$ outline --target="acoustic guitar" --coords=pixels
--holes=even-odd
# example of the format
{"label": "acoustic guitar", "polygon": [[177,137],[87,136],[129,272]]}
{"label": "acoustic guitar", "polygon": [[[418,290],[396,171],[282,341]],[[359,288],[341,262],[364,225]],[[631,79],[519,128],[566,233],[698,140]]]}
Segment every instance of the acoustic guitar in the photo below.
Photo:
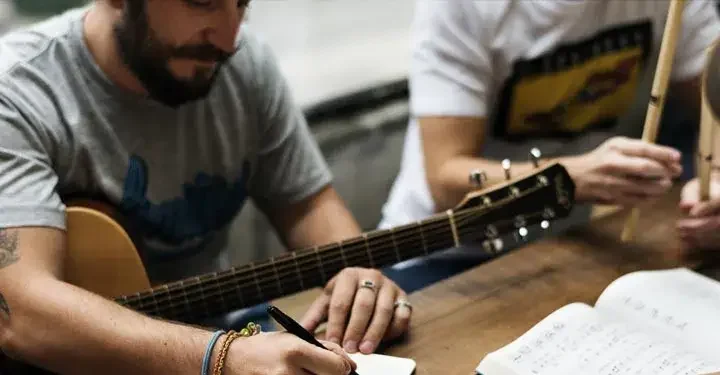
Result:
{"label": "acoustic guitar", "polygon": [[[561,164],[553,163],[537,168],[534,172],[493,187],[468,194],[456,208],[414,223],[383,230],[378,230],[336,243],[290,252],[263,262],[243,265],[220,272],[211,273],[152,287],[138,252],[116,212],[109,211],[97,204],[67,206],[68,254],[66,268],[67,282],[110,299],[123,306],[148,315],[181,322],[193,322],[255,305],[315,287],[322,287],[336,274],[346,267],[364,267],[381,268],[463,244],[478,244],[479,249],[494,257],[525,241],[531,226],[538,225],[546,230],[552,221],[568,216],[574,204],[575,185]],[[0,355],[0,374],[49,374]]]}

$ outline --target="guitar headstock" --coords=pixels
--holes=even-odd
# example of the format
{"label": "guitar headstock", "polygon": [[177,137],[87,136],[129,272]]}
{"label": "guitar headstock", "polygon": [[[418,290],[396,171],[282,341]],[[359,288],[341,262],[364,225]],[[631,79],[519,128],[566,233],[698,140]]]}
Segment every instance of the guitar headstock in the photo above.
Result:
{"label": "guitar headstock", "polygon": [[[552,222],[568,216],[574,205],[575,185],[567,171],[561,164],[554,162],[543,166],[539,166],[530,173],[510,179],[509,172],[509,163],[503,163],[508,178],[506,182],[481,190],[470,193],[453,211],[461,242],[481,243],[487,252],[500,253],[505,246],[500,237],[513,232],[515,241],[522,242],[528,235],[531,226],[539,225],[542,231],[548,229]],[[479,181],[483,178],[478,176],[478,172],[472,172],[470,181]]]}

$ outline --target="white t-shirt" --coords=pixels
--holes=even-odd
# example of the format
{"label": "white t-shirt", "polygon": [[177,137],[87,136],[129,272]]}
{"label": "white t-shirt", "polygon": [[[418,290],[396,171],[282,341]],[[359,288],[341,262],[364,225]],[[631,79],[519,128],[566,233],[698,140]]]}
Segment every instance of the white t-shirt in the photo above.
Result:
{"label": "white t-shirt", "polygon": [[[661,0],[488,0],[484,1],[462,0],[445,1],[419,0],[417,5],[413,31],[413,48],[410,78],[411,118],[405,141],[400,172],[383,209],[382,229],[426,218],[435,212],[425,175],[422,148],[416,117],[422,116],[473,116],[487,119],[486,141],[480,156],[495,160],[506,159],[527,161],[529,149],[538,146],[546,157],[590,151],[610,136],[630,126],[642,126],[670,2]],[[714,2],[709,0],[688,0],[683,11],[681,34],[678,41],[671,80],[684,80],[701,74],[704,65],[706,48],[720,33],[720,25]]]}

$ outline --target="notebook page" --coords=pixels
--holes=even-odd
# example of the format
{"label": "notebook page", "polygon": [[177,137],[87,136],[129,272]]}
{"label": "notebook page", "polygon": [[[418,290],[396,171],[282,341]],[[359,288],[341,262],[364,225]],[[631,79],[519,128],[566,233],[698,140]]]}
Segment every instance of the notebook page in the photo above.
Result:
{"label": "notebook page", "polygon": [[481,361],[476,370],[480,375],[575,375],[579,374],[594,375],[658,375],[701,374],[720,370],[720,364],[711,363],[711,358],[704,358],[698,354],[653,337],[651,332],[645,332],[631,327],[621,322],[608,319],[586,304],[575,303],[557,310],[509,345],[489,355]]}
{"label": "notebook page", "polygon": [[414,372],[416,365],[415,361],[411,359],[377,354],[371,354],[367,355],[359,353],[354,353],[349,355],[357,364],[356,372],[360,375],[410,375]]}
{"label": "notebook page", "polygon": [[720,357],[717,353],[720,346],[720,283],[685,268],[668,270],[634,272],[620,278],[607,287],[596,303],[596,309],[606,314],[615,314],[621,318],[673,341],[679,342],[685,347],[708,357]]}

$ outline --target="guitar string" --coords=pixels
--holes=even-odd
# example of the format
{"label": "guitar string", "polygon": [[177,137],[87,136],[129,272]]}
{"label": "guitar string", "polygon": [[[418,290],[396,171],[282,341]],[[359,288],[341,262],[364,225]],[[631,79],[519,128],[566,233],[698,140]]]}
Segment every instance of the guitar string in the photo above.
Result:
{"label": "guitar string", "polygon": [[[344,251],[348,249],[356,250],[353,246],[363,247],[368,242],[385,237],[389,232],[391,235],[391,239],[382,244],[390,244],[393,240],[394,234],[402,234],[405,231],[411,230],[418,231],[418,227],[416,223],[411,223],[395,228],[395,233],[390,230],[385,230],[375,231],[368,234],[367,239],[358,237],[344,241],[345,245],[341,242],[295,251],[295,261],[299,260],[306,264],[302,258],[311,258],[311,264],[316,264],[317,260],[315,258],[319,252],[329,253],[336,252],[342,256]],[[248,268],[253,268],[256,273],[259,269],[263,273],[266,269],[270,273],[275,273],[269,269],[273,266],[273,261],[269,260],[262,264],[253,266],[245,266],[235,267],[228,270],[216,273],[219,277],[218,282],[224,277],[234,277],[239,271],[246,272]],[[437,223],[441,229],[446,225],[450,228],[449,216],[447,214],[425,220],[425,224],[434,229],[427,229],[423,230],[423,235],[432,232],[438,228]],[[197,278],[190,278],[179,282],[175,282],[167,284],[168,288],[172,291],[171,287],[182,288],[187,288],[188,285],[197,284],[204,282],[215,281],[218,276],[214,276],[208,280],[197,280],[208,275],[202,275]],[[457,212],[454,216],[457,222],[462,222],[467,218],[474,216],[483,211],[488,209],[487,206],[480,206]],[[163,287],[157,287],[145,292],[141,292],[139,298],[144,294],[155,294],[167,292],[167,289]],[[273,259],[276,261],[285,261],[285,257],[289,257],[293,253],[288,253]],[[416,237],[416,233],[410,233],[409,236]],[[138,297],[136,294],[127,298]],[[287,267],[292,269],[292,264]]]}
{"label": "guitar string", "polygon": [[[173,288],[168,291],[163,288],[158,289],[159,293],[149,294],[142,293],[139,299],[134,296],[119,300],[124,303],[131,304],[139,302],[145,306],[146,301],[150,304],[154,304],[154,300],[170,294],[175,294],[178,290],[185,289],[183,295],[174,298],[183,299],[187,296],[202,293],[201,289],[192,291],[195,287],[201,287],[206,284],[208,289],[219,286],[238,286],[255,289],[257,283],[266,285],[263,289],[267,289],[267,282],[269,280],[276,284],[275,272],[264,272],[262,268],[272,268],[272,265],[264,265],[255,269],[255,275],[244,278],[231,277],[237,274],[252,271],[252,266],[245,270],[238,268],[232,275],[228,273],[215,279],[192,283],[184,282],[184,288]],[[343,268],[345,263],[341,255],[329,253],[323,255],[322,265],[314,255],[298,262],[298,267],[306,273],[310,265],[314,266],[312,271],[319,271],[327,268],[331,264],[343,264]],[[396,259],[395,248],[388,248],[374,251],[374,259],[378,263],[389,258]],[[280,280],[294,274],[297,278],[297,272],[294,265],[290,265],[283,267],[277,267]],[[347,247],[348,252],[356,251],[357,255],[346,255],[345,260],[352,264],[360,260],[368,260],[367,256],[361,253],[359,249],[355,251],[351,247]],[[437,243],[451,244],[451,241],[445,239],[439,240],[429,238],[426,242],[426,247],[432,247]],[[405,245],[409,241],[399,240],[400,244]],[[427,236],[434,236],[431,232]]]}
{"label": "guitar string", "polygon": [[[269,290],[267,284],[259,290],[254,280],[249,282],[227,283],[216,286],[202,288],[196,285],[187,290],[187,300],[183,294],[176,296],[167,296],[156,299],[147,298],[140,302],[132,304],[135,309],[166,317],[171,316],[210,316],[202,311],[195,312],[194,308],[220,312],[230,310],[230,308],[238,303],[244,307],[252,306],[267,300],[261,292]],[[267,279],[256,281],[262,284],[271,281],[274,285],[275,277],[271,280]],[[297,292],[301,290],[285,290],[289,292]]]}
{"label": "guitar string", "polygon": [[[204,298],[193,298],[187,302],[189,303],[174,304],[172,300],[162,302],[153,300],[154,304],[147,306],[161,313],[170,309],[172,313],[177,314],[175,310],[179,307],[185,306],[184,311],[180,315],[187,315],[188,311],[192,315],[198,315],[186,308],[199,302],[204,302],[206,310],[210,311],[210,306],[207,302],[209,298],[224,297],[230,297],[231,300],[238,296],[234,295],[240,290],[245,290],[242,288],[234,291],[235,293],[229,291],[224,292],[222,288],[209,288],[203,295]],[[214,303],[212,310],[227,311],[228,309],[223,309],[223,306],[219,303]],[[257,298],[257,303],[262,302],[263,298],[262,294],[255,294],[253,298]],[[248,299],[248,297],[241,297],[237,299],[241,302]],[[475,235],[477,236],[480,234],[475,231]],[[250,287],[255,293],[255,288]]]}
{"label": "guitar string", "polygon": [[[291,275],[295,278],[299,278],[296,272],[285,272],[279,271],[277,276],[266,277],[260,276],[256,277],[238,278],[228,281],[196,284],[188,286],[182,295],[165,294],[155,297],[151,296],[147,296],[140,300],[136,301],[128,301],[134,303],[138,303],[144,306],[162,304],[166,300],[179,300],[178,302],[182,304],[184,299],[189,303],[197,302],[196,296],[201,295],[206,298],[218,295],[212,291],[217,288],[221,288],[229,286],[241,290],[245,293],[251,290],[253,294],[262,295],[263,290],[268,291],[270,286],[274,289],[279,287],[275,284],[279,276],[280,279],[286,278]],[[338,264],[337,271],[340,271],[343,267],[339,266],[341,260],[338,258],[333,260],[329,258],[325,263],[325,268],[330,269],[327,265],[332,263]],[[382,256],[383,258],[390,257],[394,258],[392,249],[383,250],[388,256],[378,253],[377,257]],[[450,241],[437,241],[444,243],[444,247],[448,247],[453,243]],[[244,299],[253,299],[252,294],[247,297],[240,297]],[[306,283],[308,279],[307,274],[302,278]],[[434,246],[436,241],[430,241],[429,245]],[[285,290],[289,289],[285,284]],[[320,269],[319,264],[316,269]],[[322,282],[327,281],[323,278]],[[259,291],[257,288],[259,284]]]}
{"label": "guitar string", "polygon": [[[158,314],[166,317],[170,315],[178,317],[182,317],[187,316],[196,317],[200,316],[209,317],[220,313],[229,311],[229,305],[215,302],[211,304],[206,303],[209,298],[216,298],[222,296],[226,296],[232,300],[236,297],[235,293],[228,291],[224,292],[221,288],[218,293],[212,293],[206,298],[195,299],[191,304],[196,304],[201,301],[205,303],[206,314],[202,314],[198,309],[188,309],[186,304],[177,305],[171,303],[160,306],[149,306]],[[256,296],[259,298],[258,303],[262,302],[262,296]],[[494,256],[498,256],[504,252],[497,252]],[[179,314],[176,310],[179,306],[181,311]],[[242,303],[242,298],[238,300]],[[166,314],[169,310],[170,314]]]}
{"label": "guitar string", "polygon": [[[191,288],[197,288],[196,292],[201,295],[201,299],[205,300],[209,297],[218,297],[217,293],[207,292],[216,289],[222,290],[219,296],[223,296],[222,289],[223,285],[226,286],[230,283],[222,282],[216,279],[215,282],[210,285],[201,282],[186,289],[182,297],[186,301],[190,302],[191,296],[195,297]],[[279,272],[273,272],[270,278],[264,277],[258,277],[255,271],[255,277],[251,277],[258,287],[259,297],[262,297],[262,292],[263,288],[259,284],[268,284],[268,282],[274,284],[281,278],[285,278],[289,275],[285,273],[281,276]],[[147,296],[146,300],[149,300],[148,307],[158,307],[159,309],[161,303],[169,302],[172,306],[173,298],[171,293],[167,293],[167,298],[163,300],[159,296],[155,294]],[[244,289],[243,286],[248,287],[249,285],[246,280],[233,280],[232,283],[236,287],[240,289]],[[468,220],[468,216],[464,215],[457,221],[464,222]],[[139,300],[134,302],[140,302],[142,308],[145,306],[145,301]],[[279,286],[278,292],[282,292],[282,285]],[[182,304],[187,305],[188,303],[179,302]],[[194,299],[197,303],[197,298],[193,298]],[[402,241],[403,245],[406,241]],[[344,263],[347,259],[343,259]],[[267,285],[265,289],[267,291]],[[364,255],[362,258],[365,259]]]}
{"label": "guitar string", "polygon": [[[174,304],[172,299],[161,302],[159,301],[153,301],[148,307],[154,311],[161,315],[169,310],[174,316],[197,315],[197,310],[194,311],[187,308],[200,302],[204,302],[209,314],[212,305],[212,311],[228,311],[227,303],[221,304],[216,300],[211,306],[206,302],[211,298],[218,298],[222,297],[222,301],[227,297],[232,300],[236,298],[239,290],[244,290],[249,287],[253,292],[257,292],[254,286],[247,284],[233,291],[223,291],[222,287],[210,286],[203,294],[203,298],[188,298],[188,302],[182,301],[178,304]],[[497,227],[503,226],[507,224],[514,224],[514,220],[505,220],[496,222]],[[472,233],[479,237],[483,234],[466,228],[463,234]],[[263,298],[259,293],[254,296],[261,302]],[[248,299],[247,297],[240,297],[239,302]],[[176,313],[178,309],[182,310],[180,314]],[[274,280],[264,279],[265,282]],[[499,252],[493,256],[503,253]]]}
{"label": "guitar string", "polygon": [[[276,285],[279,279],[283,279],[292,274],[296,274],[298,268],[300,263],[307,263],[304,261],[299,261],[297,266],[293,263],[283,267],[277,267],[277,264],[283,264],[278,262],[274,268],[272,263],[264,265],[264,268],[273,268],[272,272],[258,272],[263,276],[258,276],[257,268],[255,273],[256,277],[250,277],[255,284],[266,284],[273,285],[273,288],[281,288],[277,291],[282,291],[282,285]],[[193,285],[185,284],[185,292],[181,299],[189,299],[190,294],[194,294],[190,289],[194,287],[199,287],[199,289],[203,289],[203,283],[207,283],[204,291],[209,291],[233,284],[238,287],[244,289],[240,284],[254,289],[255,286],[248,284],[246,280],[237,279],[229,283],[217,278],[211,280],[201,281]],[[170,303],[173,298],[171,289],[158,289],[162,293],[143,296],[134,300],[128,298],[126,303],[139,303],[144,306],[145,304],[143,300],[150,300],[149,305],[159,305],[162,298],[162,294],[167,295]],[[347,263],[348,254],[343,254],[346,249],[352,254],[353,247],[364,247],[366,241],[357,238],[348,241],[351,242],[357,242],[350,245],[346,245],[337,250],[333,249],[336,245],[328,248],[338,253],[330,256],[336,258],[339,253],[340,257],[334,261],[342,259],[343,265]],[[416,237],[419,230],[411,226],[408,228],[403,228],[396,231],[399,236],[394,236],[394,242],[407,245],[406,237],[412,236],[414,243],[418,242]],[[436,232],[443,227],[447,227],[442,231],[447,232],[450,228],[447,222],[440,222],[439,229],[437,223],[429,224],[436,228],[423,230],[423,233],[431,236]],[[454,216],[459,224],[463,225],[474,216],[471,212],[460,212]],[[375,254],[375,258],[387,255],[392,259],[396,259],[397,251],[395,244],[391,248],[386,250],[385,254],[379,251]],[[363,253],[360,255],[351,255],[348,257],[352,259],[351,264],[357,263],[357,259],[366,260],[370,259]],[[487,208],[483,206],[465,211],[482,211]],[[406,233],[401,230],[415,230],[415,233]],[[288,260],[283,257],[279,262],[287,262]],[[216,292],[204,297],[217,296]],[[464,237],[466,232],[464,227],[461,230]],[[207,295],[201,290],[197,290],[199,294]],[[441,221],[448,220],[444,217],[439,217]],[[384,241],[385,244],[392,242],[393,238],[389,241]],[[302,258],[296,254],[295,260]],[[391,231],[387,230],[380,233],[384,234]],[[317,259],[311,263],[318,264]],[[182,306],[188,304],[181,301]],[[368,237],[368,242],[374,238]],[[307,256],[315,256],[314,252],[311,254]],[[423,252],[417,255],[424,255],[424,250]],[[260,286],[260,292],[264,289]],[[290,268],[292,271],[286,273]],[[223,277],[232,276],[228,274]],[[505,203],[501,201],[501,206]],[[447,240],[439,242],[449,242]],[[440,241],[431,241],[435,243]],[[428,242],[426,239],[426,247]]]}
{"label": "guitar string", "polygon": [[[341,243],[323,245],[313,248],[299,250],[295,251],[295,259],[299,265],[318,264],[317,256],[326,257],[342,257],[342,253],[346,251],[353,252],[361,251],[367,246],[378,246],[391,245],[393,240],[381,240],[392,230],[380,230],[368,234],[366,246],[364,238],[359,239],[355,238],[347,241],[355,243],[342,245]],[[261,274],[271,273],[272,261],[269,260],[258,265],[246,265],[233,268],[229,270],[218,272],[218,280],[223,282],[223,278],[233,277],[238,273],[246,272],[252,269]],[[422,231],[423,235],[432,236],[442,232],[450,231],[449,221],[445,215],[430,221]],[[197,277],[167,284],[171,292],[181,284],[184,289],[192,285],[196,285],[204,281],[197,281]],[[400,239],[404,245],[405,239],[416,236],[416,233],[408,233],[404,231],[419,231],[410,223],[407,228],[395,229],[395,234],[405,236]],[[141,296],[166,292],[165,287],[156,287],[145,292],[140,292]],[[292,252],[273,259],[286,262],[285,258],[292,256]],[[131,299],[137,295],[126,296]],[[338,244],[343,248],[338,248]]]}
{"label": "guitar string", "polygon": [[[296,254],[295,260],[298,264],[298,268],[304,269],[308,265],[319,265],[317,252],[322,253],[322,257],[326,259],[326,263],[333,263],[341,261],[345,251],[356,253],[366,246],[390,245],[392,241],[380,240],[378,245],[376,240],[384,237],[391,230],[384,230],[375,236],[368,236],[368,244],[366,245],[364,240],[357,240],[355,244],[342,246],[342,249],[336,249],[337,244],[326,245],[317,249],[301,250],[304,254]],[[238,267],[229,271],[218,272],[219,277],[213,277],[214,285],[218,282],[225,283],[227,278],[232,278],[231,283],[244,280],[234,280],[236,274],[253,270],[256,276],[251,279],[259,278],[268,274],[274,277],[275,272],[272,268],[272,262],[267,262],[262,265]],[[430,229],[423,229],[424,236],[434,237],[441,229],[444,233],[450,231],[449,223],[446,218],[440,217],[429,225]],[[163,287],[151,289],[150,293],[146,292],[140,293],[140,296],[129,296],[128,300],[132,300],[132,297],[141,298],[147,297],[150,299],[157,298],[159,294],[168,294],[167,290]],[[397,234],[403,238],[395,238],[403,245],[407,244],[407,238],[414,238],[417,233],[408,233],[396,229]],[[183,290],[209,281],[191,279],[193,283],[182,281]],[[180,289],[177,282],[168,284],[168,289],[172,294],[175,289]],[[376,250],[376,258],[388,256],[395,258],[389,251],[384,254]],[[294,267],[294,264],[290,264],[283,268],[283,272]],[[367,259],[364,252],[357,256],[362,259]],[[323,251],[322,247],[327,247],[327,251]],[[358,259],[354,255],[353,260]],[[462,219],[463,215],[458,215]]]}
{"label": "guitar string", "polygon": [[[334,260],[342,260],[336,256],[342,256],[339,250],[335,251],[336,244],[324,245],[317,248],[300,250],[295,252],[295,260],[291,264],[292,254],[291,252],[280,257],[274,258],[276,265],[284,263],[291,263],[281,269],[286,270],[294,267],[295,262],[301,270],[310,264],[314,265],[318,264],[318,257],[327,258],[338,258]],[[272,268],[272,262],[268,261],[258,265],[247,265],[236,267],[229,270],[218,272],[218,278],[212,278],[222,282],[224,278],[233,277],[238,274],[253,270],[259,275],[263,275],[273,273]],[[382,241],[378,242],[373,236],[368,236],[368,244],[366,245],[364,240],[342,246],[344,252],[358,252],[362,250],[367,246],[372,247],[379,245],[386,245],[392,243],[389,241]],[[189,286],[198,284],[207,280],[198,282],[196,278],[191,278],[186,280],[167,284],[172,293],[179,284],[183,284],[183,290]],[[435,229],[439,229],[448,224],[442,225],[431,224],[431,229],[422,230],[426,235],[432,236],[439,232]],[[403,237],[399,238],[404,244],[406,238],[411,237],[411,233],[397,232]],[[149,291],[162,293],[168,291],[163,287],[155,287]],[[145,295],[154,294],[149,292],[140,292],[140,298]],[[364,251],[361,258],[366,258]],[[127,298],[135,297],[137,295],[132,295]],[[201,278],[208,275],[198,276]]]}
{"label": "guitar string", "polygon": [[[206,292],[232,284],[237,287],[244,289],[247,287],[254,289],[258,284],[270,284],[274,285],[273,288],[278,287],[275,284],[279,278],[285,278],[289,275],[296,272],[282,272],[273,270],[274,271],[268,273],[260,272],[263,276],[257,276],[259,272],[255,272],[255,277],[248,277],[253,280],[255,285],[250,285],[246,280],[238,279],[234,280],[230,283],[222,282],[218,279],[212,280],[213,282],[209,282],[210,280],[202,281],[193,285],[186,285],[184,294],[181,299],[189,300],[191,295],[194,294],[191,288],[198,287],[197,293],[202,294],[205,299],[212,296],[217,296],[217,293],[211,293],[208,297]],[[158,293],[153,295],[149,295],[140,298],[141,300],[131,301],[127,301],[131,303],[139,303],[144,306],[146,302],[141,299],[149,300],[148,307],[159,306],[160,302]],[[472,216],[466,213],[456,215],[458,222],[464,225]],[[395,247],[386,250],[386,254],[379,252],[375,255],[389,255],[390,258],[395,258]],[[167,301],[172,303],[173,296],[169,293],[163,293],[168,295]],[[404,240],[398,241],[404,246],[408,242]],[[290,268],[296,268],[291,265],[282,269],[284,271]],[[464,237],[466,232],[465,228],[461,229]],[[359,258],[363,259],[367,259],[363,253]],[[261,294],[263,288],[261,286],[258,294]],[[357,244],[360,245],[364,245],[364,240]],[[428,230],[425,232],[436,232],[436,230]],[[187,303],[181,301],[181,305],[187,305]],[[502,202],[495,207],[506,203],[501,201]],[[277,291],[281,291],[283,285],[280,285],[280,289]],[[205,283],[206,288],[202,288],[204,283]],[[343,263],[345,263],[347,259],[343,259]],[[485,207],[481,207],[478,211],[483,209]],[[353,261],[358,257],[354,256]],[[268,275],[269,273],[270,277],[263,277]],[[340,254],[342,257],[347,255]],[[193,298],[196,303],[197,299]],[[341,259],[337,259],[334,261],[338,261]],[[317,264],[317,260],[313,263]],[[336,254],[331,256],[338,256]],[[417,242],[415,239],[413,242]],[[162,291],[165,289],[159,289]],[[448,242],[447,240],[443,242]],[[265,289],[267,290],[267,285]]]}
{"label": "guitar string", "polygon": [[[261,266],[262,268],[256,266],[255,273],[264,276],[270,275],[270,279],[277,278],[276,275],[280,274],[281,275],[286,276],[297,271],[296,268],[299,268],[293,263],[289,262],[289,259],[282,258],[280,262],[276,262],[274,269],[272,263]],[[335,253],[329,256],[333,257],[332,262],[340,262],[341,259],[344,267],[348,256],[345,252],[347,250],[363,250],[354,248],[367,246],[364,241],[360,240],[356,240],[352,245],[346,245],[339,249],[335,249],[336,245],[330,248],[328,253]],[[381,245],[389,245],[394,240],[402,245],[406,245],[410,242],[418,242],[417,235],[417,228],[410,228],[411,230],[407,232],[397,231],[395,236],[389,241],[381,241]],[[393,244],[393,245],[388,251],[384,253],[376,252],[376,255],[386,256],[393,262],[397,262],[397,255],[398,251],[393,252],[398,246],[394,246],[397,244]],[[359,251],[356,256],[350,256],[354,260],[360,259],[363,260],[370,260],[363,252]],[[206,281],[210,284],[217,284],[218,281],[222,281],[222,276],[219,278],[214,278],[210,280]],[[468,216],[458,215],[460,219],[457,221],[462,224],[465,220],[471,218]],[[450,228],[449,223],[442,223],[441,228],[445,231]],[[424,230],[422,234],[437,234],[437,231]],[[315,265],[319,263],[312,255],[315,254],[310,254],[312,258],[310,264]],[[298,262],[298,266],[301,265],[303,269],[308,263],[301,260],[302,261]],[[425,251],[417,251],[417,255],[416,253],[415,256],[419,256],[424,255]],[[376,238],[372,238],[367,242],[372,246],[376,246],[376,244],[372,244],[372,242],[370,242]],[[411,241],[406,241],[407,238],[411,238]],[[383,236],[377,236],[377,239],[379,239]],[[267,273],[261,269],[267,269]],[[355,253],[354,251],[350,251],[351,254]],[[231,274],[228,274],[223,276],[226,277]],[[443,228],[443,227],[447,226],[447,229]],[[352,264],[355,262],[350,262],[348,263]],[[298,260],[302,257],[297,257]],[[281,263],[286,261],[286,264]],[[428,232],[435,232],[433,233],[426,233]],[[240,270],[245,272],[247,270]],[[449,244],[447,247],[453,244]],[[256,272],[260,269],[260,272]],[[377,256],[374,258],[378,258]],[[220,273],[217,275],[221,275]]]}

